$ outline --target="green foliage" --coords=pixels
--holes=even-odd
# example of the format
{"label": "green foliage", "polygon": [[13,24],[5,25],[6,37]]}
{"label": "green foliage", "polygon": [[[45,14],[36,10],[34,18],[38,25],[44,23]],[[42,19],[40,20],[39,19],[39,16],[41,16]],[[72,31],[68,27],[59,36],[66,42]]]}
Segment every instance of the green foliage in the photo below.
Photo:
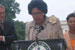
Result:
{"label": "green foliage", "polygon": [[15,26],[17,35],[19,40],[25,40],[25,23],[17,21],[15,21]]}
{"label": "green foliage", "polygon": [[11,50],[16,50],[16,44],[14,42],[11,47],[13,49]]}
{"label": "green foliage", "polygon": [[15,14],[17,13],[18,15],[20,11],[19,6],[20,5],[16,2],[15,1],[15,0],[0,0],[0,4],[4,5],[5,7],[6,18],[5,19],[11,20],[17,17],[16,16]]}
{"label": "green foliage", "polygon": [[[15,28],[18,38],[18,40],[25,40],[25,23],[18,21],[14,21],[14,24]],[[16,44],[14,42],[11,47],[12,47],[12,50],[16,50]]]}

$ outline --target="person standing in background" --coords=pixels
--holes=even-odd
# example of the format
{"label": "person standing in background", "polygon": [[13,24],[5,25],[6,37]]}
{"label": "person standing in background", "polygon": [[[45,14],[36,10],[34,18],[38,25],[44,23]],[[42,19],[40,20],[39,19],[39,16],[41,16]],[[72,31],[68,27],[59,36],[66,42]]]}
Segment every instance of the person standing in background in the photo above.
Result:
{"label": "person standing in background", "polygon": [[75,50],[75,13],[71,13],[67,16],[66,21],[67,19],[67,24],[69,28],[69,31],[65,32],[64,37],[66,41],[67,45],[67,49],[65,50]]}
{"label": "person standing in background", "polygon": [[0,4],[0,50],[13,50],[11,49],[11,45],[15,39],[16,40],[17,40],[17,36],[15,30],[13,23],[14,22],[11,22],[7,20],[5,20],[5,7],[4,6]]}

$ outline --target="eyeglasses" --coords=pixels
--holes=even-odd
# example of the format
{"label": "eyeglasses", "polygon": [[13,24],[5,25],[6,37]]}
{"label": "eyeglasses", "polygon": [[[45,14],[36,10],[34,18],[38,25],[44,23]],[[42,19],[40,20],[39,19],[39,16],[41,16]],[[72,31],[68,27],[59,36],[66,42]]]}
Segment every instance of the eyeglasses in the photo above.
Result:
{"label": "eyeglasses", "polygon": [[41,12],[35,12],[37,13],[32,13],[32,15],[41,15],[43,13]]}

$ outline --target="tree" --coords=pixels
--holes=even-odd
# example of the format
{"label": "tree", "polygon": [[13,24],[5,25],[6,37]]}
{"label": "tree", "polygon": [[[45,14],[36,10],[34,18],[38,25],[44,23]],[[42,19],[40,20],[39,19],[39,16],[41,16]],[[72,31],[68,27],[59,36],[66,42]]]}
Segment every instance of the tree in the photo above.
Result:
{"label": "tree", "polygon": [[[18,21],[14,21],[14,24],[15,28],[18,38],[18,40],[25,40],[25,23]],[[16,50],[16,45],[12,44],[12,50]]]}
{"label": "tree", "polygon": [[16,0],[0,0],[0,4],[4,5],[5,7],[6,18],[5,19],[11,20],[17,17],[16,16],[15,14],[19,14],[20,10],[19,8],[19,4],[16,2],[14,1]]}
{"label": "tree", "polygon": [[17,35],[19,40],[25,40],[25,23],[17,21],[16,20],[14,24],[15,26]]}

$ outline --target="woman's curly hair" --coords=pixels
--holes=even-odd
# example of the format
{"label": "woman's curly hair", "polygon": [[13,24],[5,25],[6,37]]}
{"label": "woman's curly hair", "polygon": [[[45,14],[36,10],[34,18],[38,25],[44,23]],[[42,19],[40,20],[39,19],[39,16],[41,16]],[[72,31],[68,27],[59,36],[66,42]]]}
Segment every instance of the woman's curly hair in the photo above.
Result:
{"label": "woman's curly hair", "polygon": [[47,8],[47,4],[42,0],[32,0],[28,5],[28,10],[29,14],[32,14],[32,9],[35,8],[39,9],[40,11],[46,14],[47,14],[47,10],[48,12]]}

